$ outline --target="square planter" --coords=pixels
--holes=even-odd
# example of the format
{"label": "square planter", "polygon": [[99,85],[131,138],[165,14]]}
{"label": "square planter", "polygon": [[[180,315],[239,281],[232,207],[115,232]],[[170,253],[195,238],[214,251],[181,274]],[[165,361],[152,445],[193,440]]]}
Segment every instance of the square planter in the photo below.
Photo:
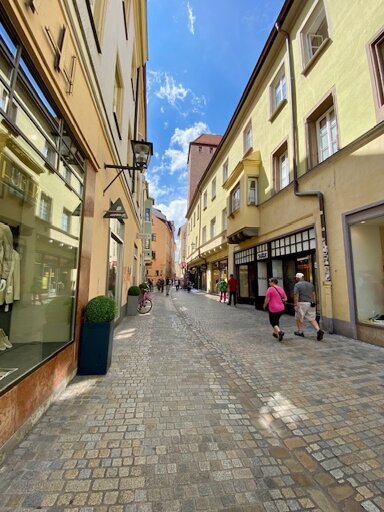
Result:
{"label": "square planter", "polygon": [[82,333],[80,343],[78,370],[78,375],[103,375],[107,373],[111,363],[113,339],[113,322],[94,323],[85,321],[82,328]]}
{"label": "square planter", "polygon": [[129,295],[128,296],[127,307],[126,312],[127,316],[134,316],[138,314],[137,310],[139,298],[139,296]]}

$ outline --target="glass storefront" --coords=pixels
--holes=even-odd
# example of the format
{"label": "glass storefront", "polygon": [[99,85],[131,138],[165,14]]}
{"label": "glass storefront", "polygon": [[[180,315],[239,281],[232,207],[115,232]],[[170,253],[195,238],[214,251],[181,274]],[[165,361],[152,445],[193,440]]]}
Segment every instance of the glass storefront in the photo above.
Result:
{"label": "glass storefront", "polygon": [[52,103],[39,85],[23,51],[0,21],[0,391],[19,379],[72,340],[77,277],[81,211],[83,191],[84,161],[76,145]]}
{"label": "glass storefront", "polygon": [[[110,233],[109,256],[108,279],[108,288],[107,295],[115,300],[116,304],[121,304],[122,263],[123,239],[124,231],[124,224],[115,219],[110,219]],[[120,311],[118,311],[116,316],[120,316]]]}
{"label": "glass storefront", "polygon": [[384,211],[382,214],[373,218],[360,219],[350,224],[350,234],[352,253],[355,294],[356,313],[358,322],[365,323],[379,327],[384,327]]}

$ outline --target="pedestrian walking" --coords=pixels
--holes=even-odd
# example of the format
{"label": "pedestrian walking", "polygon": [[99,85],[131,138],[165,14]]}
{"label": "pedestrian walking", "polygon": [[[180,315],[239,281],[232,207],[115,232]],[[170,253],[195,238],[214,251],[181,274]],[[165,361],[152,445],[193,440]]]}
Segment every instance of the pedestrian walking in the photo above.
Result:
{"label": "pedestrian walking", "polygon": [[220,294],[219,302],[223,302],[225,303],[227,299],[227,292],[228,286],[226,281],[223,277],[218,283],[218,290]]}
{"label": "pedestrian walking", "polygon": [[268,310],[269,314],[269,321],[273,329],[273,336],[281,342],[284,336],[284,332],[282,331],[279,324],[280,318],[283,313],[285,309],[285,302],[287,301],[287,297],[284,289],[278,286],[278,279],[274,277],[269,279],[269,287],[266,293],[263,309]]}
{"label": "pedestrian walking", "polygon": [[166,278],[166,285],[165,283],[166,291],[166,296],[170,295],[169,294],[172,282],[173,281],[169,278]]}
{"label": "pedestrian walking", "polygon": [[238,284],[237,279],[232,275],[234,274],[230,274],[230,277],[228,281],[229,296],[227,305],[231,306],[232,299],[233,297],[234,307],[236,307],[237,301],[237,290]]}
{"label": "pedestrian walking", "polygon": [[293,333],[297,336],[304,337],[303,329],[304,319],[308,320],[316,331],[317,335],[317,340],[320,341],[323,339],[324,333],[320,328],[318,323],[316,320],[316,297],[314,285],[310,282],[305,280],[303,273],[298,272],[295,277],[296,281],[294,288],[294,303],[295,315],[297,330]]}

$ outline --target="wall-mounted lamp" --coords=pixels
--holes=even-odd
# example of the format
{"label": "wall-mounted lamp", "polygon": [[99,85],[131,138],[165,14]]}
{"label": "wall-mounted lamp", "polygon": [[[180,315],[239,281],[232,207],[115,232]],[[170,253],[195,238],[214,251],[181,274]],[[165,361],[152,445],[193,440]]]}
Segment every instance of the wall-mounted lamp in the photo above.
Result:
{"label": "wall-mounted lamp", "polygon": [[128,170],[133,172],[133,173],[137,171],[142,172],[148,168],[149,163],[150,159],[153,154],[153,144],[150,142],[142,141],[138,141],[132,140],[131,142],[133,153],[133,166],[126,165],[122,165],[104,164],[104,169],[112,168],[115,169],[119,169],[119,171],[112,181],[111,181],[103,191],[104,195],[106,191],[120,175],[124,170]]}

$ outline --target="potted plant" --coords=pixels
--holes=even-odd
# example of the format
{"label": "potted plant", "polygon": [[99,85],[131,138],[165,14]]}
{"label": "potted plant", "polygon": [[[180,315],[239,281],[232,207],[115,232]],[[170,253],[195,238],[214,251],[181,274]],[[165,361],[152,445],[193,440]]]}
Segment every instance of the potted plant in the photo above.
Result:
{"label": "potted plant", "polygon": [[127,313],[125,313],[129,316],[133,316],[137,314],[137,310],[138,302],[140,294],[140,290],[139,286],[132,286],[128,289],[127,306]]}
{"label": "potted plant", "polygon": [[90,300],[85,307],[84,312],[84,322],[82,328],[82,333],[80,342],[80,346],[78,368],[78,374],[83,375],[101,375],[106,374],[111,364],[113,336],[113,322],[116,316],[117,308],[114,299],[101,295]]}

